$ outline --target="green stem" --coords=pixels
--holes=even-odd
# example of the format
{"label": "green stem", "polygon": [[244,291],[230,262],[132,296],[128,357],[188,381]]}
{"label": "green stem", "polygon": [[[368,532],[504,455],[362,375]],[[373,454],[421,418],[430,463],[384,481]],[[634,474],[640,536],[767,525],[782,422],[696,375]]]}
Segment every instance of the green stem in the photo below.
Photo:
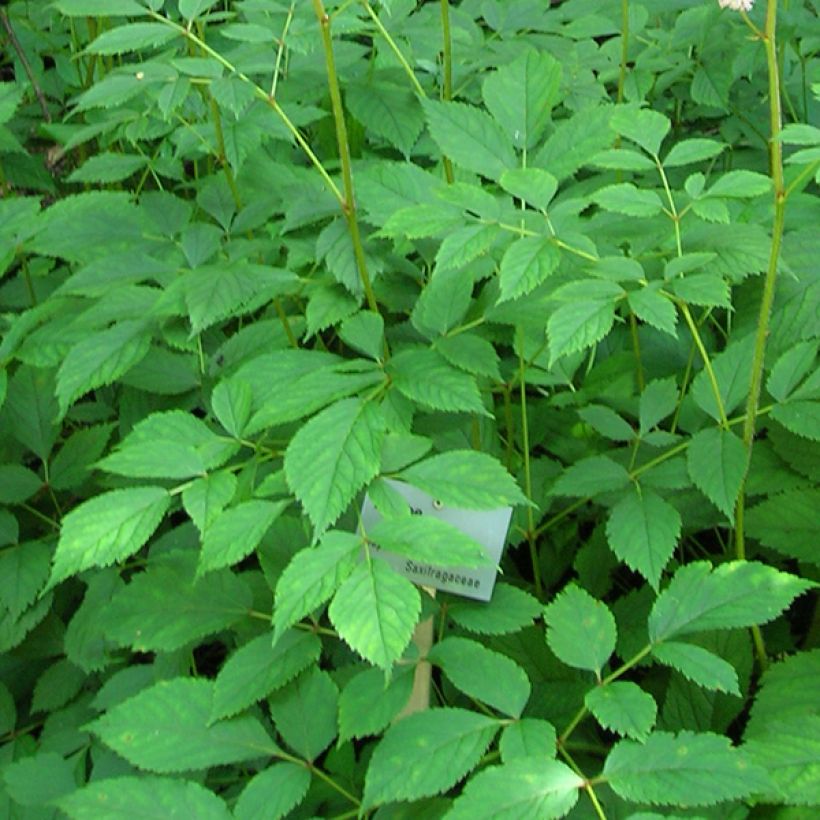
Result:
{"label": "green stem", "polygon": [[637,319],[634,312],[630,308],[629,315],[630,332],[636,363],[636,375],[639,392],[643,392],[645,385],[645,380],[641,356],[641,351],[638,330]]}
{"label": "green stem", "polygon": [[628,54],[629,24],[629,0],[621,0],[621,52],[619,74],[617,93],[617,102],[622,103],[624,99],[624,89],[627,70]]}
{"label": "green stem", "polygon": [[340,88],[336,71],[329,17],[324,7],[323,0],[313,0],[313,6],[321,31],[330,94],[335,126],[344,187],[344,197],[342,208],[347,220],[357,266],[368,306],[372,312],[379,313],[379,309],[369,276],[357,218],[352,176],[352,171],[348,137]]}
{"label": "green stem", "polygon": [[295,0],[292,0],[289,9],[277,49],[277,53],[271,85],[270,97],[275,98],[285,46],[286,37],[293,18],[295,6]]}
{"label": "green stem", "polygon": [[362,4],[378,30],[394,54],[407,75],[417,94],[421,97],[427,96],[424,90],[410,65],[393,38],[384,26],[380,19],[373,9],[368,0],[361,0]]}
{"label": "green stem", "polygon": [[[525,373],[524,354],[523,347],[524,343],[523,332],[518,327],[519,387],[519,393],[521,409],[522,446],[524,470],[525,492],[528,500],[532,503],[532,487],[530,463],[530,453],[528,429],[527,407]],[[530,503],[527,507],[527,537],[533,574],[536,597],[541,599],[543,592],[543,588],[540,571],[540,565],[535,535],[535,525],[533,508]]]}
{"label": "green stem", "polygon": [[[440,0],[441,19],[443,43],[443,74],[442,99],[448,101],[452,99],[452,45],[449,8],[449,0]],[[452,164],[449,157],[444,156],[443,164],[447,181],[451,185],[454,180],[454,174]]]}

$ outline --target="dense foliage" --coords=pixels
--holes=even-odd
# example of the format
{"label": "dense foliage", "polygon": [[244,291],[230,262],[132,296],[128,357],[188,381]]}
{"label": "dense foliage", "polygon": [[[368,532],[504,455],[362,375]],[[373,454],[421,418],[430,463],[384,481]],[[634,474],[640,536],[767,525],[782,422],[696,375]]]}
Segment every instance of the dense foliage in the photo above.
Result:
{"label": "dense foliage", "polygon": [[[0,91],[0,404],[0,815],[15,818],[496,817],[808,817],[820,803],[820,631],[813,590],[820,561],[819,172],[817,0],[759,0],[748,14],[712,0],[344,0],[14,0],[0,9],[4,47]],[[515,507],[491,602],[440,593],[433,598],[377,556],[376,544],[421,563],[477,569],[489,561],[476,539],[433,516],[413,516],[394,479],[463,511]],[[432,668],[432,705],[397,720],[415,685]],[[367,530],[360,519],[365,492],[383,519]],[[418,638],[432,617],[433,646]]]}

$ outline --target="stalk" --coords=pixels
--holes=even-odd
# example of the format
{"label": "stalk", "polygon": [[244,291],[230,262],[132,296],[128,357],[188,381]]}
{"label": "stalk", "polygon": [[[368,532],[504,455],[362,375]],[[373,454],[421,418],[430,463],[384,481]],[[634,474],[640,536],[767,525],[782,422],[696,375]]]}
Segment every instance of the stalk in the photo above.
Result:
{"label": "stalk", "polygon": [[[449,0],[440,0],[441,18],[443,42],[443,74],[442,99],[448,101],[452,99],[452,45],[449,9]],[[452,164],[449,157],[444,156],[443,164],[447,181],[451,185],[454,180],[454,174]]]}
{"label": "stalk", "polygon": [[622,104],[624,97],[624,89],[627,70],[628,54],[629,22],[629,0],[621,0],[621,39],[622,37],[618,85],[617,90],[617,102]]}
{"label": "stalk", "polygon": [[324,7],[323,0],[313,0],[313,7],[320,26],[328,78],[328,83],[334,119],[344,187],[344,199],[342,203],[342,209],[347,220],[358,270],[369,309],[375,313],[379,311],[366,263],[356,212],[348,137],[341,94],[335,64],[330,27],[330,19]]}

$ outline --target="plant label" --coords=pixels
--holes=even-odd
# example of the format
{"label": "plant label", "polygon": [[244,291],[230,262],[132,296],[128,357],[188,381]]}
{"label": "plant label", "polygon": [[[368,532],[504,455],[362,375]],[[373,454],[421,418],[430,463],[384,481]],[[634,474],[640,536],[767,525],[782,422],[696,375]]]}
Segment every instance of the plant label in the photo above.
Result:
{"label": "plant label", "polygon": [[[488,510],[472,510],[443,506],[430,495],[415,487],[392,479],[385,479],[387,483],[407,501],[413,514],[433,516],[452,525],[482,544],[496,566],[500,561],[512,513],[511,507]],[[469,568],[454,566],[441,566],[422,562],[376,547],[373,554],[385,560],[399,573],[415,583],[473,599],[490,601],[497,574],[495,567]],[[382,517],[373,504],[370,497],[366,495],[362,510],[362,524],[366,530],[381,521]]]}

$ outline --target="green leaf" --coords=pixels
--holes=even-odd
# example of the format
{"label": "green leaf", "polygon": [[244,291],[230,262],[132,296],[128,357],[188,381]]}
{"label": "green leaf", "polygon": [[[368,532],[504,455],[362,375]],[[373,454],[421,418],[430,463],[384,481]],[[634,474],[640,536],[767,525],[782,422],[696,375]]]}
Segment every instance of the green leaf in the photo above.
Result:
{"label": "green leaf", "polygon": [[210,724],[214,683],[204,679],[177,678],[157,683],[115,706],[89,725],[90,730],[112,749],[131,763],[145,770],[161,773],[170,773],[202,769],[260,758],[276,754],[277,748],[257,718],[246,716]]}
{"label": "green leaf", "polygon": [[636,436],[629,423],[613,410],[607,406],[591,404],[578,410],[578,414],[582,420],[603,436],[615,441],[631,441]]}
{"label": "green leaf", "polygon": [[582,497],[593,496],[600,493],[615,491],[629,486],[631,480],[628,472],[623,466],[606,456],[600,455],[582,459],[576,462],[566,469],[550,490],[553,495]]}
{"label": "green leaf", "polygon": [[689,680],[705,688],[740,696],[740,692],[737,673],[733,666],[715,654],[697,645],[680,642],[668,641],[653,647],[653,657],[663,664],[677,670]]}
{"label": "green leaf", "polygon": [[[477,258],[485,255],[492,245],[499,232],[498,226],[494,225],[475,224],[459,228],[449,233],[442,242],[436,255],[436,272],[455,269],[461,269]],[[461,280],[471,284],[471,277],[465,276],[463,271],[460,275]]]}
{"label": "green leaf", "polygon": [[[78,16],[83,17],[96,17],[100,11],[100,0],[55,0],[54,6],[60,13],[70,17]],[[141,16],[147,13],[146,8],[133,0],[105,0],[105,15],[114,17],[119,16]]]}
{"label": "green leaf", "polygon": [[547,628],[546,639],[550,648],[561,661],[573,667],[592,671],[599,675],[615,648],[617,637],[615,619],[607,606],[576,585],[570,584],[543,610]]}
{"label": "green leaf", "polygon": [[718,428],[709,428],[699,431],[691,440],[687,453],[688,472],[695,485],[733,522],[735,505],[747,468],[748,451],[739,437],[729,431]]}
{"label": "green leaf", "polygon": [[504,131],[488,114],[472,106],[463,103],[448,101],[444,102],[426,99],[422,103],[431,134],[444,155],[465,169],[496,180],[501,176],[504,170],[517,166],[514,152]]}
{"label": "green leaf", "polygon": [[472,276],[465,275],[466,271],[462,269],[442,268],[437,267],[429,281],[422,291],[412,311],[411,318],[412,323],[421,333],[429,338],[445,333],[462,319],[469,307],[471,301],[474,282]]}
{"label": "green leaf", "polygon": [[576,112],[572,116],[557,123],[555,129],[535,156],[533,164],[552,173],[558,181],[562,181],[573,175],[582,166],[590,162],[599,151],[611,147],[612,139],[609,123],[612,113],[611,107],[606,106],[590,105]]}
{"label": "green leaf", "polygon": [[104,152],[91,157],[69,175],[66,181],[74,183],[100,183],[104,184],[123,181],[128,178],[147,164],[147,158],[136,154],[129,154]]}
{"label": "green leaf", "polygon": [[5,548],[0,553],[0,605],[15,619],[21,616],[34,601],[48,578],[51,560],[51,547],[44,542],[34,541]]}
{"label": "green leaf", "polygon": [[384,421],[380,408],[372,403],[352,398],[339,401],[322,411],[301,428],[292,439],[285,453],[284,466],[288,484],[301,503],[313,524],[315,541],[342,514],[358,491],[379,472],[381,444],[384,433]]}
{"label": "green leaf", "polygon": [[604,766],[604,777],[614,791],[624,799],[636,802],[658,804],[674,804],[681,807],[708,806],[721,802],[745,798],[765,788],[768,781],[764,770],[750,763],[747,757],[731,746],[728,738],[710,733],[697,734],[685,731],[675,735],[664,732],[653,733],[644,744],[626,740],[617,744],[610,753]]}
{"label": "green leaf", "polygon": [[238,483],[234,474],[226,470],[222,470],[206,475],[191,482],[182,493],[182,502],[185,510],[191,518],[201,535],[221,513],[234,496]]}
{"label": "green leaf", "polygon": [[234,808],[233,817],[237,820],[279,820],[300,804],[306,795],[311,782],[311,775],[306,767],[290,762],[278,762],[253,776],[243,790]]}
{"label": "green leaf", "polygon": [[136,425],[115,452],[101,460],[98,465],[101,469],[121,475],[140,478],[162,478],[183,479],[205,474],[210,470],[220,466],[236,451],[236,444],[216,435],[200,420],[191,414],[180,410],[152,413]]}
{"label": "green leaf", "polygon": [[360,655],[375,665],[388,669],[402,654],[409,643],[421,609],[420,595],[412,583],[398,574],[382,560],[370,559],[361,563],[340,586],[329,608],[330,619],[342,638]]}
{"label": "green leaf", "polygon": [[414,348],[401,351],[393,356],[388,366],[388,370],[393,380],[393,386],[408,398],[432,409],[453,412],[466,412],[489,415],[481,401],[481,397],[474,377],[464,373],[450,366],[440,354],[431,349]]}
{"label": "green leaf", "polygon": [[452,336],[443,336],[435,340],[435,349],[451,364],[469,373],[490,378],[494,381],[501,381],[501,376],[499,368],[499,356],[491,342],[469,331]]}
{"label": "green leaf", "polygon": [[471,509],[492,509],[507,505],[528,503],[515,481],[498,460],[490,455],[473,450],[455,450],[433,456],[409,467],[398,473],[399,477],[429,493],[446,505]]}
{"label": "green leaf", "polygon": [[17,803],[25,807],[43,806],[68,794],[76,789],[74,769],[71,763],[55,752],[40,752],[8,764],[3,771],[4,791]]}
{"label": "green leaf", "polygon": [[604,338],[610,330],[614,322],[616,302],[624,296],[624,290],[615,283],[594,280],[586,282],[574,282],[561,287],[554,293],[553,298],[563,302],[550,316],[547,325],[547,331],[550,347],[550,367],[562,356],[583,350]]}
{"label": "green leaf", "polygon": [[416,561],[442,566],[458,566],[468,568],[494,566],[483,545],[452,524],[430,516],[407,516],[393,519],[384,519],[369,530],[367,534],[368,539],[384,549],[409,557]]}
{"label": "green leaf", "polygon": [[658,425],[659,422],[674,412],[678,401],[678,392],[676,380],[672,378],[654,380],[647,384],[640,397],[639,414],[640,435],[644,435]]}
{"label": "green leaf", "polygon": [[655,723],[657,712],[657,706],[653,697],[644,691],[636,684],[631,682],[617,681],[604,685],[600,685],[589,691],[585,698],[585,705],[603,727],[611,731],[640,740],[646,739]]}
{"label": "green leaf", "polygon": [[530,682],[523,669],[511,659],[491,650],[472,640],[458,637],[448,637],[434,645],[427,655],[429,661],[442,669],[454,686],[466,694],[511,717],[519,718],[531,694]]}
{"label": "green leaf", "polygon": [[541,604],[537,599],[523,590],[502,582],[494,587],[491,600],[487,602],[470,601],[460,599],[452,601],[448,606],[448,615],[462,628],[475,633],[485,635],[501,635],[517,631],[532,624],[533,620],[541,614]]}
{"label": "green leaf", "polygon": [[327,601],[354,569],[360,556],[362,542],[357,536],[339,531],[328,531],[317,546],[299,551],[284,570],[276,585],[273,620],[274,630],[274,643],[291,626]]}
{"label": "green leaf", "polygon": [[312,761],[321,754],[334,739],[337,733],[338,689],[328,673],[314,666],[269,697],[268,704],[275,725],[282,738],[304,759]]}
{"label": "green leaf", "polygon": [[534,758],[522,758],[484,769],[467,783],[463,793],[456,801],[447,815],[448,820],[512,820],[516,818],[538,818],[544,820],[563,817],[575,806],[584,783],[582,778],[561,762]]}
{"label": "green leaf", "polygon": [[177,778],[166,778],[142,774],[138,776],[117,776],[91,782],[83,788],[60,799],[57,805],[73,820],[139,820],[150,817],[195,817],[199,820],[229,820],[232,816],[223,800],[199,783]]}
{"label": "green leaf", "polygon": [[482,96],[490,112],[518,149],[532,149],[538,143],[550,121],[551,110],[558,100],[562,75],[562,65],[548,52],[527,49],[514,60],[488,75],[482,86]]}
{"label": "green leaf", "polygon": [[59,540],[55,554],[49,588],[72,575],[94,566],[107,566],[130,556],[142,547],[159,525],[170,505],[171,497],[162,487],[135,487],[106,492],[89,499],[72,510],[63,518]]}
{"label": "green leaf", "polygon": [[67,659],[63,658],[55,662],[40,675],[35,685],[31,703],[31,712],[54,712],[73,700],[83,687],[86,680],[86,675],[84,671]]}
{"label": "green leaf", "polygon": [[500,738],[499,749],[503,763],[508,763],[515,759],[537,757],[549,759],[556,757],[557,735],[554,725],[544,720],[533,718],[523,718],[505,727]]}
{"label": "green leaf", "polygon": [[700,305],[708,307],[729,307],[731,303],[731,294],[730,289],[723,277],[716,273],[690,274],[683,278],[672,280],[671,288],[675,294],[690,304]]}
{"label": "green leaf", "polygon": [[526,202],[537,210],[545,211],[557,191],[558,183],[555,177],[547,171],[534,167],[511,169],[504,172],[500,180],[501,186],[512,195]]}
{"label": "green leaf", "polygon": [[649,109],[637,109],[631,106],[620,106],[611,117],[610,126],[615,132],[629,139],[639,145],[651,155],[658,156],[661,143],[671,128],[671,124],[668,118],[659,112]]}
{"label": "green leaf", "polygon": [[191,321],[191,334],[198,334],[214,324],[231,316],[252,312],[275,297],[290,292],[298,283],[298,278],[290,272],[276,268],[242,262],[233,262],[230,266],[222,265],[202,266],[187,274],[184,280],[185,301]]}
{"label": "green leaf", "polygon": [[677,313],[674,305],[670,300],[659,293],[658,288],[650,284],[649,286],[630,292],[628,296],[629,305],[638,318],[650,325],[672,336],[676,336]]}
{"label": "green leaf", "polygon": [[339,698],[339,738],[341,743],[353,738],[360,738],[381,732],[401,711],[407,704],[412,693],[414,677],[414,666],[397,667],[386,682],[383,670],[375,668],[368,668],[355,675],[344,687]]}
{"label": "green leaf", "polygon": [[250,591],[242,579],[228,571],[210,573],[194,582],[193,577],[195,555],[186,555],[184,561],[175,556],[175,561],[153,567],[135,576],[125,588],[115,593],[105,610],[107,622],[105,631],[108,638],[118,646],[129,646],[138,651],[172,651],[209,634],[221,631],[247,616],[251,603]]}
{"label": "green leaf", "polygon": [[648,623],[650,640],[655,643],[674,637],[710,630],[746,627],[771,621],[787,608],[798,595],[814,586],[814,584],[755,561],[737,561],[726,563],[714,568],[707,561],[698,561],[678,569],[669,585],[660,595],[653,606]]}
{"label": "green leaf", "polygon": [[620,148],[610,148],[596,154],[591,160],[590,164],[603,168],[613,170],[641,171],[654,169],[655,165],[649,158],[637,151]]}
{"label": "green leaf", "polygon": [[436,708],[410,715],[390,727],[376,747],[367,770],[362,808],[367,809],[383,803],[405,800],[412,800],[440,793],[450,788],[476,766],[494,738],[499,725],[496,719],[457,708]]}
{"label": "green leaf", "polygon": [[644,487],[631,490],[611,509],[606,528],[607,539],[614,553],[631,568],[643,575],[656,590],[664,568],[672,556],[681,532],[682,523],[680,515],[675,508],[653,491]]}
{"label": "green leaf", "polygon": [[107,329],[95,332],[72,347],[65,357],[57,373],[56,391],[60,414],[64,415],[71,404],[79,397],[93,389],[112,383],[142,360],[150,349],[151,335],[144,322],[137,320],[129,320],[118,323]]}
{"label": "green leaf", "polygon": [[760,196],[769,192],[772,184],[770,177],[761,173],[745,170],[734,170],[721,175],[713,185],[707,191],[705,196],[712,197],[735,198],[748,198]]}
{"label": "green leaf", "polygon": [[816,441],[820,441],[820,401],[806,401],[792,400],[787,403],[777,405],[772,408],[771,416],[785,428],[796,435]]}
{"label": "green leaf", "polygon": [[215,680],[210,721],[216,721],[237,714],[289,682],[307,667],[318,660],[321,650],[321,644],[317,636],[300,630],[287,630],[273,646],[270,633],[263,633],[242,646],[226,661]]}
{"label": "green leaf", "polygon": [[49,472],[49,482],[51,487],[58,490],[75,489],[88,479],[92,470],[92,464],[100,458],[113,428],[110,423],[81,428],[71,434],[51,462]]}
{"label": "green leaf", "polygon": [[382,138],[400,151],[407,160],[424,126],[424,116],[417,99],[408,87],[372,81],[366,82],[347,82],[345,90],[345,103],[351,113],[369,132]]}
{"label": "green leaf", "polygon": [[380,314],[369,311],[361,311],[345,319],[340,327],[339,334],[342,341],[350,347],[380,362],[384,354],[384,321]]}
{"label": "green leaf", "polygon": [[58,408],[54,392],[54,371],[21,365],[9,380],[6,403],[2,413],[10,422],[11,432],[15,439],[44,460],[48,458],[58,434],[57,422]]}
{"label": "green leaf", "polygon": [[[712,367],[717,381],[722,403],[726,414],[732,413],[745,399],[749,388],[752,356],[753,339],[748,337],[738,343],[732,344],[723,352],[712,358]],[[691,395],[698,406],[716,420],[721,421],[710,379],[705,370],[701,370],[693,381]]]}
{"label": "green leaf", "polygon": [[766,386],[768,391],[777,401],[782,402],[786,401],[790,395],[814,365],[817,356],[818,346],[817,341],[807,341],[799,343],[780,356],[771,370]]}
{"label": "green leaf", "polygon": [[20,504],[26,501],[40,491],[44,483],[36,473],[20,464],[5,464],[0,466],[0,504]]}
{"label": "green leaf", "polygon": [[91,43],[86,49],[87,53],[102,55],[116,55],[158,47],[174,39],[178,36],[176,31],[170,26],[160,22],[139,22],[124,25],[104,32]]}
{"label": "green leaf", "polygon": [[631,216],[642,217],[654,216],[662,211],[663,207],[661,199],[654,191],[638,188],[632,183],[617,183],[600,189],[592,195],[592,200],[606,210]]}
{"label": "green leaf", "polygon": [[784,555],[820,565],[820,556],[817,549],[817,511],[820,507],[820,489],[797,489],[775,495],[748,510],[746,514],[746,524],[747,534],[765,546],[772,548]]}
{"label": "green leaf", "polygon": [[560,259],[560,252],[547,238],[533,237],[522,237],[509,245],[502,258],[500,268],[500,291],[499,302],[516,299],[530,292],[557,270]]}
{"label": "green leaf", "polygon": [[239,562],[255,550],[268,530],[288,505],[287,501],[274,502],[259,500],[249,500],[221,512],[205,530],[202,539],[202,548],[198,569],[199,574],[229,566]]}
{"label": "green leaf", "polygon": [[253,395],[250,387],[243,379],[235,378],[220,382],[214,389],[210,399],[213,412],[220,423],[229,434],[235,438],[241,438],[250,416],[253,399]]}
{"label": "green leaf", "polygon": [[663,164],[665,168],[676,167],[704,161],[720,154],[726,147],[725,143],[703,138],[690,138],[677,143],[673,146],[664,159]]}

